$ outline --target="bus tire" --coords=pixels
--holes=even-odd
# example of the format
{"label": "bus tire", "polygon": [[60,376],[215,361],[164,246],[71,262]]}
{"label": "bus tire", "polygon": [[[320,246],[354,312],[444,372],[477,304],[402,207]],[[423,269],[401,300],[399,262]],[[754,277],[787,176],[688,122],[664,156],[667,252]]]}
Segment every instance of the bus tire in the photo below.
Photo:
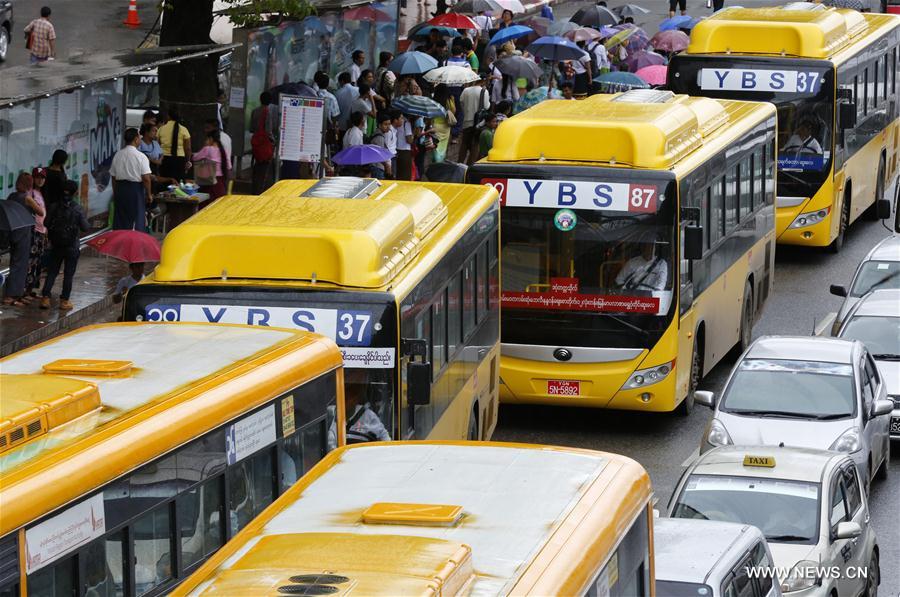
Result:
{"label": "bus tire", "polygon": [[865,210],[864,215],[865,219],[869,221],[874,221],[878,220],[877,205],[878,201],[884,198],[885,192],[885,172],[886,168],[884,155],[881,156],[879,163],[876,181],[876,187],[874,200],[871,206]]}
{"label": "bus tire", "polygon": [[848,188],[845,192],[841,210],[838,234],[837,236],[829,246],[830,253],[837,254],[841,252],[845,239],[846,230],[849,225],[850,209],[850,189]]}
{"label": "bus tire", "polygon": [[468,426],[467,441],[477,441],[480,439],[478,435],[478,421],[477,408],[473,408],[472,412],[471,412]]}
{"label": "bus tire", "polygon": [[699,387],[699,383],[702,376],[702,361],[696,335],[692,350],[691,367],[689,374],[689,382],[687,395],[677,408],[677,413],[682,416],[687,417],[692,413],[694,406],[694,391]]}
{"label": "bus tire", "polygon": [[736,350],[740,355],[749,347],[752,341],[753,315],[753,295],[751,283],[748,279],[745,283],[738,343],[736,346]]}

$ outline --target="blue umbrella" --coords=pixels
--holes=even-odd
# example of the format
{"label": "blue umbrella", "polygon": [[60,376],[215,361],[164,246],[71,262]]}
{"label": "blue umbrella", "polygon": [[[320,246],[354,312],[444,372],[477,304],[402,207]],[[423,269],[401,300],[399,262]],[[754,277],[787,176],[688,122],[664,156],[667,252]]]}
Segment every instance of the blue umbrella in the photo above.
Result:
{"label": "blue umbrella", "polygon": [[490,40],[489,45],[497,45],[505,43],[508,41],[522,37],[534,32],[533,28],[521,25],[512,25],[504,29],[498,31]]}
{"label": "blue umbrella", "polygon": [[460,37],[460,33],[456,30],[451,28],[442,26],[429,25],[418,29],[415,33],[414,37],[428,37],[432,30],[437,30],[442,36],[455,38],[456,37]]}
{"label": "blue umbrella", "polygon": [[620,71],[614,71],[599,75],[592,80],[599,85],[601,90],[605,92],[613,92],[626,91],[630,89],[646,89],[650,86],[642,79],[633,73]]}
{"label": "blue umbrella", "polygon": [[446,115],[446,109],[437,102],[425,96],[409,95],[404,95],[396,98],[392,102],[391,107],[399,111],[404,114],[408,114],[430,118],[442,116]]}
{"label": "blue umbrella", "polygon": [[353,145],[342,150],[332,157],[335,164],[347,166],[360,166],[384,162],[391,160],[392,156],[390,151],[380,146],[369,144]]}
{"label": "blue umbrella", "polygon": [[389,70],[399,75],[412,75],[424,73],[438,66],[437,60],[428,54],[418,51],[409,51],[397,55],[388,65]]}
{"label": "blue umbrella", "polygon": [[677,16],[671,17],[664,20],[660,23],[659,29],[660,31],[680,29],[684,27],[693,20],[693,17],[686,15],[679,15]]}
{"label": "blue umbrella", "polygon": [[577,60],[586,57],[587,53],[570,40],[561,37],[553,36],[546,36],[538,39],[527,47],[527,51],[533,55],[549,61]]}

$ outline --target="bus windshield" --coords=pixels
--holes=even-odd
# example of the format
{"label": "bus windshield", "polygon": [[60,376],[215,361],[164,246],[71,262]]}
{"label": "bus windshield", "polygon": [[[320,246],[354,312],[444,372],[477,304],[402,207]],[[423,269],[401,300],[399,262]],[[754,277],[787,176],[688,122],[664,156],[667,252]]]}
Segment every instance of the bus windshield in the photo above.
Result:
{"label": "bus windshield", "polygon": [[834,144],[834,76],[832,67],[828,62],[779,58],[717,57],[678,56],[672,60],[669,79],[672,90],[678,93],[739,100],[765,101],[775,104],[778,112],[778,195],[783,196],[811,197],[826,179],[830,170]]}
{"label": "bus windshield", "polygon": [[592,168],[579,169],[579,175],[564,180],[525,178],[534,174],[515,174],[521,178],[479,178],[502,189],[501,290],[502,339],[504,343],[624,348],[651,347],[662,332],[673,302],[675,182],[643,174],[638,178],[633,171]]}

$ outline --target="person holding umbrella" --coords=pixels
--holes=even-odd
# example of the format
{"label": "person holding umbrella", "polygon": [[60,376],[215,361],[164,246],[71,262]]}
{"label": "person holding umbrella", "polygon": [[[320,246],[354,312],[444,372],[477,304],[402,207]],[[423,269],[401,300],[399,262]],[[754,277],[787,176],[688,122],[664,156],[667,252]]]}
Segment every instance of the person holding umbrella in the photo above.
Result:
{"label": "person holding umbrella", "polygon": [[25,306],[29,302],[24,298],[32,239],[32,232],[35,225],[34,214],[38,213],[39,206],[29,195],[33,187],[33,177],[24,171],[18,175],[16,182],[16,191],[9,195],[2,208],[6,221],[2,223],[4,231],[8,232],[10,262],[9,273],[4,288],[2,305],[10,306]]}
{"label": "person holding umbrella", "polygon": [[501,21],[497,28],[500,30],[502,30],[513,25],[513,11],[506,9],[501,13]]}

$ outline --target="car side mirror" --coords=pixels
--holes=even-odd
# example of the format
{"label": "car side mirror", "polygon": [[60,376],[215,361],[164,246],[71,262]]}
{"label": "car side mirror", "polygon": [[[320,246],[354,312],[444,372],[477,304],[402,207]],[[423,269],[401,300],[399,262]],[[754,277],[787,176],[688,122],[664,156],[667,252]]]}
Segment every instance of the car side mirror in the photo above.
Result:
{"label": "car side mirror", "polygon": [[713,409],[715,408],[716,402],[715,394],[710,391],[701,391],[699,390],[694,392],[694,399],[695,403]]}
{"label": "car side mirror", "polygon": [[847,290],[845,286],[841,285],[832,284],[830,287],[830,294],[841,297],[847,297]]}
{"label": "car side mirror", "polygon": [[846,130],[855,127],[857,123],[857,107],[855,102],[849,101],[851,102],[843,102],[839,104],[838,120],[841,128]]}
{"label": "car side mirror", "polygon": [[851,539],[859,537],[862,533],[861,526],[855,522],[839,522],[834,535],[835,540],[846,539]]}
{"label": "car side mirror", "polygon": [[689,225],[684,228],[684,259],[698,260],[702,258],[703,250],[703,226]]}
{"label": "car side mirror", "polygon": [[423,362],[411,362],[407,363],[407,402],[411,405],[422,406],[430,404],[431,400],[431,372],[432,368],[430,362],[425,361]]}
{"label": "car side mirror", "polygon": [[892,413],[894,407],[893,400],[881,399],[874,402],[872,407],[871,414],[872,418],[887,415]]}
{"label": "car side mirror", "polygon": [[891,203],[889,199],[877,199],[876,204],[876,211],[878,219],[888,219],[891,214]]}

